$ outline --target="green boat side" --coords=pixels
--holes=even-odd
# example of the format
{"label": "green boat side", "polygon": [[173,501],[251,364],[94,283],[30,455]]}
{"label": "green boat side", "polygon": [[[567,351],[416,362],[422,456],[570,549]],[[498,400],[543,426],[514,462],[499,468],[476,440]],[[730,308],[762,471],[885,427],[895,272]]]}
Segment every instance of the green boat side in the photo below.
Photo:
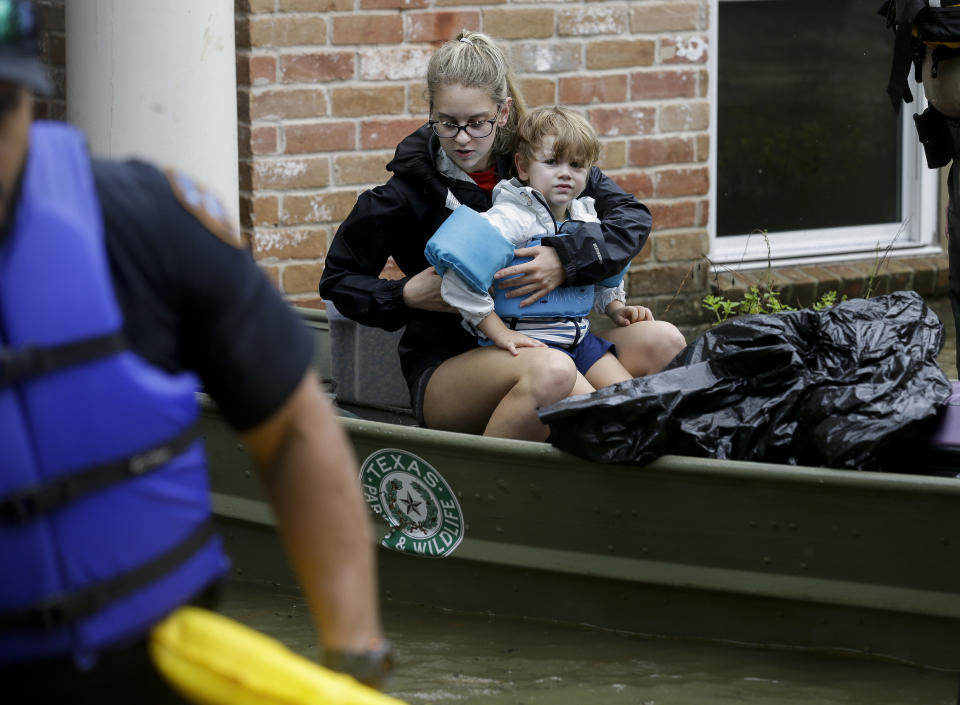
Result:
{"label": "green boat side", "polygon": [[[464,524],[464,538],[451,554],[439,559],[378,548],[381,597],[443,609],[592,626],[652,637],[704,640],[778,648],[854,654],[960,671],[960,546],[955,528],[960,502],[960,483],[948,478],[889,473],[881,474],[670,456],[643,467],[604,465],[583,460],[543,443],[494,439],[352,418],[341,419],[361,463],[383,451],[401,451],[416,457],[445,479],[457,499]],[[293,583],[251,460],[211,404],[207,404],[201,420],[210,458],[214,506],[236,573],[243,578],[280,586]],[[388,524],[371,513],[375,536],[389,534]],[[324,321],[314,314],[321,341]]]}

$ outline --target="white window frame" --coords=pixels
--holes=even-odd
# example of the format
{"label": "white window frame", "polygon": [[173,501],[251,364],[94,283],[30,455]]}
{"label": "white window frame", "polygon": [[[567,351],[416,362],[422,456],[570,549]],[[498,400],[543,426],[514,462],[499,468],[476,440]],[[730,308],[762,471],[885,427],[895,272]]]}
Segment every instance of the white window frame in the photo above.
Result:
{"label": "white window frame", "polygon": [[[750,2],[756,0],[710,0],[709,56],[708,61],[710,113],[710,165],[709,214],[710,261],[723,268],[750,269],[767,266],[770,261],[779,266],[788,266],[875,258],[878,251],[891,246],[890,254],[920,256],[940,254],[939,216],[940,171],[927,168],[923,151],[916,136],[912,114],[922,112],[927,106],[921,87],[910,78],[910,87],[915,99],[913,103],[902,105],[899,113],[904,137],[901,158],[904,173],[901,184],[902,221],[872,225],[789,231],[767,232],[770,246],[758,232],[717,237],[717,200],[718,90],[719,2]],[[890,35],[890,55],[881,58],[887,65],[892,59],[893,32],[886,30]],[[886,85],[877,85],[877,91],[885,95]],[[883,19],[876,17],[882,31]]]}

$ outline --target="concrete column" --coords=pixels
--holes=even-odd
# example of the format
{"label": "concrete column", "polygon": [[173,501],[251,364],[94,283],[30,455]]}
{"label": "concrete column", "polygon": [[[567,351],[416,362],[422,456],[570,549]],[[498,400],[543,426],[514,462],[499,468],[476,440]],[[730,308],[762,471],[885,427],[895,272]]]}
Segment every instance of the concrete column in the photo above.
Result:
{"label": "concrete column", "polygon": [[66,3],[67,120],[86,132],[93,154],[118,158],[137,156],[160,165],[181,168],[199,183],[217,193],[236,221],[238,209],[238,168],[234,0],[75,0]]}

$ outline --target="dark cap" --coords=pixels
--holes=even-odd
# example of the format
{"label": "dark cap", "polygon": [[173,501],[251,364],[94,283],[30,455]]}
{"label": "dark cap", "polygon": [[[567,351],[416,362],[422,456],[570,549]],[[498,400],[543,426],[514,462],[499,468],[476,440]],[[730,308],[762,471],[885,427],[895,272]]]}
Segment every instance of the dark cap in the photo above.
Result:
{"label": "dark cap", "polygon": [[40,59],[39,52],[38,30],[34,6],[27,0],[0,0],[0,81],[6,81],[22,85],[41,95],[52,95],[53,85],[46,69]]}

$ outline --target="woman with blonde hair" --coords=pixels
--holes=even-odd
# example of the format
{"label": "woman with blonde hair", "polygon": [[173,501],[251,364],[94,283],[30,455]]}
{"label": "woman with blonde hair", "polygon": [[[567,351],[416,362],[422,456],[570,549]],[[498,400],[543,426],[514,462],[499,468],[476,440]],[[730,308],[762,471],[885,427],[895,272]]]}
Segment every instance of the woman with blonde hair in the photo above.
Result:
{"label": "woman with blonde hair", "polygon": [[[392,330],[406,327],[399,345],[400,364],[410,390],[412,406],[421,423],[431,428],[541,441],[550,432],[537,418],[536,408],[564,399],[574,388],[578,374],[572,360],[562,352],[548,347],[523,348],[517,356],[496,347],[479,347],[476,338],[461,326],[459,313],[441,299],[441,278],[423,256],[427,240],[461,203],[481,212],[490,208],[493,186],[510,175],[512,131],[525,108],[509,63],[501,48],[484,34],[464,30],[433,53],[428,68],[429,122],[402,141],[387,168],[394,173],[386,184],[363,193],[331,243],[319,287],[320,294],[346,316],[362,324]],[[531,261],[502,270],[497,277],[520,275],[510,280],[512,298],[520,297],[522,306],[536,301],[562,284],[593,284],[622,271],[644,244],[652,223],[648,209],[596,168],[591,169],[583,195],[593,197],[601,222],[586,224],[571,236],[545,238],[540,246],[516,250]],[[391,255],[406,276],[398,280],[380,279],[379,275]],[[624,361],[633,374],[646,374],[642,336],[635,361]]]}

